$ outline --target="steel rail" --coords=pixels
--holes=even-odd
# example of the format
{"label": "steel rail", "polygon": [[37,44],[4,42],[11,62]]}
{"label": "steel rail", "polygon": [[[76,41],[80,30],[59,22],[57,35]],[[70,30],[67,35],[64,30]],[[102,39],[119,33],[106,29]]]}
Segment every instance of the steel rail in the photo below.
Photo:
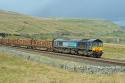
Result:
{"label": "steel rail", "polygon": [[[19,49],[31,51],[36,52],[48,54],[59,56],[68,57],[76,59],[85,60],[96,62],[98,62],[110,64],[122,66],[125,66],[125,60],[112,59],[106,58],[95,58],[83,56],[79,56],[70,54],[58,53],[45,51],[45,50],[31,49],[21,48],[23,47],[19,48],[21,47],[15,47],[13,48],[18,48]],[[8,46],[11,47],[13,46]]]}

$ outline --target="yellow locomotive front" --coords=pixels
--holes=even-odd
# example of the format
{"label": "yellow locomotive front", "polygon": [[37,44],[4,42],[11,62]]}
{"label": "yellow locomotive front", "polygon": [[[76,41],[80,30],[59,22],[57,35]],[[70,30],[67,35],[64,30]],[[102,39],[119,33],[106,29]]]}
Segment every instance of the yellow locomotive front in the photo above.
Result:
{"label": "yellow locomotive front", "polygon": [[98,57],[96,56],[100,57],[101,57],[101,56],[103,53],[103,42],[101,40],[97,40],[93,42],[92,41],[92,46],[91,51],[92,49],[92,56],[94,57]]}

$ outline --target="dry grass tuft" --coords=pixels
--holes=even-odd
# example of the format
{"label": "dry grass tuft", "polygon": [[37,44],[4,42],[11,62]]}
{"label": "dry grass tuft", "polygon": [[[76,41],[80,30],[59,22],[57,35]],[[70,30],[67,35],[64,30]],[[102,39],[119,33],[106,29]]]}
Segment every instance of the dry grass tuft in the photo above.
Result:
{"label": "dry grass tuft", "polygon": [[2,53],[1,55],[0,53],[0,83],[84,83],[107,83],[125,83],[125,73],[116,73],[109,75],[94,74],[80,73],[69,72],[61,69],[50,67],[46,65],[34,62],[27,61],[22,59],[18,57],[12,56],[7,56],[7,55]]}

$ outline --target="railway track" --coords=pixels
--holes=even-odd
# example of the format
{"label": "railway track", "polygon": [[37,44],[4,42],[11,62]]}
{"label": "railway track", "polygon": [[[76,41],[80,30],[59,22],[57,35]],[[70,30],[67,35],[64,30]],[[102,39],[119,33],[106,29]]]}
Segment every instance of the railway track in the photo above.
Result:
{"label": "railway track", "polygon": [[44,53],[56,55],[68,57],[75,58],[76,59],[87,60],[95,62],[99,62],[111,64],[116,65],[125,66],[125,61],[121,60],[112,59],[104,58],[94,58],[82,56],[79,56],[68,54],[55,53],[51,52],[42,51],[42,53]]}
{"label": "railway track", "polygon": [[[86,60],[95,62],[99,62],[109,64],[123,66],[125,66],[125,60],[109,59],[110,58],[94,58],[82,56],[78,56],[69,54],[64,54],[60,53],[50,52],[44,50],[30,49],[23,48],[17,47],[13,47],[14,48],[22,50],[24,50],[36,52],[47,54],[49,54],[51,57],[51,55],[55,55],[59,57],[60,56],[71,58],[77,59],[80,60]],[[12,46],[8,46],[11,47],[12,48]]]}

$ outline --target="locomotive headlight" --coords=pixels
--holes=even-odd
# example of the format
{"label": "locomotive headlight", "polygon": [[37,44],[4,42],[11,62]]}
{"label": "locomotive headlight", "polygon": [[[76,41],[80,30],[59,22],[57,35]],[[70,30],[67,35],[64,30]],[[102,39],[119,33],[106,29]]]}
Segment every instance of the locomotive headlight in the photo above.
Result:
{"label": "locomotive headlight", "polygon": [[102,51],[102,47],[96,47],[92,48],[92,51],[98,52]]}

